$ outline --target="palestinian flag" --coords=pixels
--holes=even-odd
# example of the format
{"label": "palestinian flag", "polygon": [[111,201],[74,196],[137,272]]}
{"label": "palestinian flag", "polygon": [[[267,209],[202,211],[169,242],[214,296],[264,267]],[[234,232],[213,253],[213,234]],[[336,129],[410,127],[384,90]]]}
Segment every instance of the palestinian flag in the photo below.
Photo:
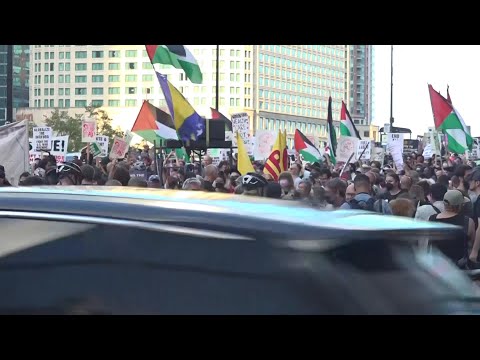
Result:
{"label": "palestinian flag", "polygon": [[359,133],[355,126],[354,122],[353,122],[344,102],[342,100],[342,106],[340,114],[340,136],[356,137],[361,140],[360,134]]}
{"label": "palestinian flag", "polygon": [[225,131],[233,131],[232,128],[232,124],[231,120],[226,117],[218,111],[216,109],[210,108],[211,110],[211,118],[212,120],[216,120],[223,121],[225,124]]}
{"label": "palestinian flag", "polygon": [[322,156],[320,152],[302,132],[296,129],[294,139],[294,145],[296,150],[304,157],[305,161],[313,163],[316,162],[322,162]]}
{"label": "palestinian flag", "polygon": [[[131,132],[133,132],[147,141],[153,144],[155,141],[158,147],[158,145],[162,144],[163,140],[173,139],[174,140],[178,140],[178,136],[173,123],[171,116],[167,113],[156,107],[145,100],[143,103],[136,120],[132,128]],[[178,158],[188,158],[184,149],[180,148],[175,150]]]}
{"label": "palestinian flag", "polygon": [[171,65],[178,69],[183,69],[188,79],[193,83],[202,84],[203,77],[199,66],[196,60],[187,48],[183,45],[146,45],[146,50],[152,64],[160,64]]}
{"label": "palestinian flag", "polygon": [[330,162],[335,165],[336,163],[336,154],[337,140],[335,128],[333,124],[332,105],[332,99],[329,95],[328,110],[327,122],[328,124],[328,132],[329,136],[328,141],[328,148],[329,152]]}
{"label": "palestinian flag", "polygon": [[428,86],[432,108],[435,126],[436,130],[441,130],[447,137],[448,150],[458,154],[464,154],[466,150],[472,150],[473,140],[467,128],[465,123],[460,115],[450,102],[446,99],[429,84]]}

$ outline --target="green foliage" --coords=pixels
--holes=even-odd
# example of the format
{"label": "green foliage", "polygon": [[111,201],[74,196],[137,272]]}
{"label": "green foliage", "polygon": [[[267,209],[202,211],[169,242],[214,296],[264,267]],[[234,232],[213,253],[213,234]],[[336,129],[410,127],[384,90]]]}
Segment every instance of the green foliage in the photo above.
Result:
{"label": "green foliage", "polygon": [[118,127],[114,129],[111,124],[112,120],[106,111],[96,108],[90,105],[85,108],[85,114],[77,114],[73,117],[69,116],[67,111],[56,109],[52,112],[51,116],[46,118],[45,121],[46,126],[52,127],[53,131],[56,136],[62,136],[69,135],[68,152],[79,152],[86,144],[81,142],[81,124],[83,116],[97,119],[97,135],[107,136],[110,140],[109,147],[111,148],[114,136],[124,137],[124,132],[119,129]]}

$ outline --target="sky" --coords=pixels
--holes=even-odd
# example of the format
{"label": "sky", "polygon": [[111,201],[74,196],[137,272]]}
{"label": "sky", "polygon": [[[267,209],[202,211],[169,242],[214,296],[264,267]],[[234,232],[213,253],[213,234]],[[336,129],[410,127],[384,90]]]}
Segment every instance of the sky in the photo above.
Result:
{"label": "sky", "polygon": [[[450,86],[449,91],[453,104],[471,130],[472,136],[480,136],[480,124],[476,119],[476,108],[480,102],[479,94],[480,74],[479,68],[480,54],[480,45],[394,45],[393,56],[393,109],[394,125],[411,129],[413,138],[426,132],[428,128],[434,124],[427,84],[430,84],[446,98],[447,84]],[[390,120],[390,45],[375,45],[374,82],[374,103],[373,124],[382,126]]]}

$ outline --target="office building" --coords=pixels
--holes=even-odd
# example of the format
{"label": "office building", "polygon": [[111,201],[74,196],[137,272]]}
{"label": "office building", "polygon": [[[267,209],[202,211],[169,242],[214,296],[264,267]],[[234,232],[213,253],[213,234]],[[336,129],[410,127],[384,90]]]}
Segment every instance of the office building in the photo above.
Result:
{"label": "office building", "polygon": [[368,126],[372,123],[373,105],[373,45],[349,45],[349,56],[350,60],[349,69],[349,101],[348,103],[349,111],[356,125],[361,125]]}
{"label": "office building", "polygon": [[[13,119],[13,108],[25,107],[29,107],[29,57],[30,45],[0,45],[0,125],[4,124],[6,120]],[[9,104],[12,110],[12,114],[8,112]]]}
{"label": "office building", "polygon": [[[349,85],[351,50],[349,45],[221,45],[219,56],[219,110],[227,116],[237,112],[247,112],[251,119],[250,129],[253,136],[257,129],[276,130],[286,128],[291,148],[296,127],[322,147],[327,140],[327,116],[328,96],[333,96],[333,119],[338,120],[342,100],[348,98],[351,92]],[[30,107],[37,109],[74,108],[79,111],[89,104],[105,108],[114,120],[126,128],[132,125],[143,100],[148,99],[155,105],[166,109],[161,90],[143,45],[31,45],[31,68]],[[186,45],[197,60],[203,73],[203,84],[194,84],[186,79],[183,72],[170,66],[156,65],[157,70],[166,75],[171,83],[179,89],[200,115],[210,117],[210,107],[215,107],[216,95],[216,45]]]}

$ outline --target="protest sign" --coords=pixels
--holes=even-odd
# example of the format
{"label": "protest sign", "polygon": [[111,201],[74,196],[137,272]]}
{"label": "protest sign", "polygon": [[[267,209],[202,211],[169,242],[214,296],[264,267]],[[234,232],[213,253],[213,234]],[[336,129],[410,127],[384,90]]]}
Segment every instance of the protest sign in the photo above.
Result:
{"label": "protest sign", "polygon": [[404,134],[400,133],[389,133],[388,136],[387,145],[387,149],[390,153],[392,157],[396,167],[399,171],[403,170],[403,140]]}
{"label": "protest sign", "polygon": [[115,137],[114,139],[112,148],[110,154],[110,159],[120,159],[124,158],[126,153],[128,150],[128,145],[125,141],[125,140],[118,137]]}
{"label": "protest sign", "polygon": [[96,140],[96,120],[92,119],[84,119],[86,120],[82,120],[82,142],[86,143],[91,142],[95,142]]}
{"label": "protest sign", "polygon": [[93,142],[89,144],[89,151],[92,156],[93,154],[93,157],[96,157],[100,155],[102,151],[101,150],[98,144],[94,142]]}
{"label": "protest sign", "polygon": [[374,147],[373,152],[372,151],[370,160],[373,161],[377,161],[381,163],[382,166],[384,162],[385,153],[385,149],[382,147]]}
{"label": "protest sign", "polygon": [[370,160],[371,156],[371,140],[359,140],[358,142],[355,159],[364,161],[365,160]]}
{"label": "protest sign", "polygon": [[101,152],[100,157],[104,157],[108,156],[108,150],[109,140],[107,136],[96,136],[96,140],[95,142],[100,148]]}
{"label": "protest sign", "polygon": [[33,150],[36,151],[49,150],[50,145],[53,132],[51,127],[33,127]]}
{"label": "protest sign", "polygon": [[[243,140],[245,145],[248,147],[248,144],[250,144],[249,133],[249,124],[249,117],[247,113],[238,113],[236,114],[232,114],[232,126],[233,134],[239,133]],[[232,139],[232,144],[235,148],[237,145],[236,137],[234,136]]]}
{"label": "protest sign", "polygon": [[69,137],[68,135],[66,136],[61,136],[52,138],[50,152],[51,155],[55,156],[57,163],[62,163],[66,161],[67,150],[68,146]]}
{"label": "protest sign", "polygon": [[355,137],[353,137],[341,136],[338,140],[337,146],[336,157],[337,162],[345,162],[349,161],[350,157],[351,157],[352,153],[356,153],[358,145],[359,139]]}
{"label": "protest sign", "polygon": [[403,142],[403,153],[408,154],[410,154],[414,152],[418,152],[419,144],[419,140],[411,139],[404,139]]}
{"label": "protest sign", "polygon": [[277,132],[272,130],[257,130],[256,132],[254,148],[254,156],[255,160],[263,160],[267,159],[270,155],[277,136]]}
{"label": "protest sign", "polygon": [[211,148],[207,150],[207,154],[212,158],[212,164],[216,166],[218,166],[219,163],[224,160],[228,160],[228,153],[229,149],[228,149]]}

